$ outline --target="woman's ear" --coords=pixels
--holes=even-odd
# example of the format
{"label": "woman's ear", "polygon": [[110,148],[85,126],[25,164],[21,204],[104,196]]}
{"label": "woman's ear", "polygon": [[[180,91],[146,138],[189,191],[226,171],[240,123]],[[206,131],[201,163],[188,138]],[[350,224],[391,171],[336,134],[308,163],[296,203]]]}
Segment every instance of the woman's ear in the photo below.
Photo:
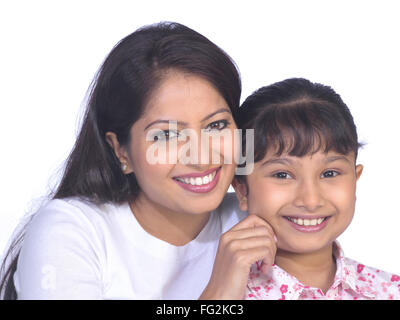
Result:
{"label": "woman's ear", "polygon": [[116,134],[112,132],[106,132],[105,137],[107,142],[111,147],[113,149],[114,153],[119,160],[120,161],[121,169],[125,175],[133,172],[130,165],[128,155],[126,149],[120,145],[118,140]]}
{"label": "woman's ear", "polygon": [[235,193],[239,203],[239,208],[243,211],[248,211],[248,197],[247,199],[248,191],[247,185],[245,181],[246,180],[239,179],[235,177],[232,182],[232,185],[235,191]]}

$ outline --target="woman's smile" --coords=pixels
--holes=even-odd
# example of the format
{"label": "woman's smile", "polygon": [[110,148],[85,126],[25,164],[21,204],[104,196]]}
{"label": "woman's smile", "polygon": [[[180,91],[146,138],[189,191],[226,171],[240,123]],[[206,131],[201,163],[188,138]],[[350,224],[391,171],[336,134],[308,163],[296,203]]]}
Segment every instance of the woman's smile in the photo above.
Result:
{"label": "woman's smile", "polygon": [[221,167],[216,167],[218,168],[213,168],[206,171],[202,173],[192,173],[185,175],[178,176],[173,178],[179,186],[186,190],[197,193],[205,193],[209,192],[214,189],[218,182],[220,175],[220,171]]}
{"label": "woman's smile", "polygon": [[[171,71],[165,78],[149,100],[145,115],[132,126],[132,142],[127,153],[128,163],[132,169],[143,193],[137,197],[144,207],[144,201],[151,207],[157,206],[161,210],[178,213],[203,213],[210,212],[218,206],[225,194],[233,178],[236,164],[229,161],[236,150],[232,140],[226,139],[224,133],[230,133],[227,137],[232,137],[236,126],[229,108],[224,99],[216,89],[208,82],[202,78]],[[148,153],[166,161],[148,161]],[[175,125],[174,130],[170,129],[172,121]],[[217,139],[222,142],[218,144],[212,142]],[[200,139],[203,133],[206,139]],[[149,136],[157,139],[145,139]],[[145,209],[146,215],[151,209]]]}

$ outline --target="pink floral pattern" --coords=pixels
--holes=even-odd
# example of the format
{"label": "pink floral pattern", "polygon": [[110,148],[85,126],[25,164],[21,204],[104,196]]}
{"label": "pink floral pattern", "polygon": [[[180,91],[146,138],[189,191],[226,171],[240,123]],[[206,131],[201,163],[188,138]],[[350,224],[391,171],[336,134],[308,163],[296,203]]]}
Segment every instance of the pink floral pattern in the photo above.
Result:
{"label": "pink floral pattern", "polygon": [[366,266],[355,261],[345,257],[337,240],[334,244],[334,253],[337,268],[335,278],[333,284],[325,294],[321,289],[306,286],[301,283],[293,276],[289,274],[276,265],[273,265],[266,276],[261,272],[259,263],[254,264],[251,269],[246,292],[245,299],[272,300],[365,300],[369,299],[384,300],[400,300],[400,276],[391,274],[383,271]]}

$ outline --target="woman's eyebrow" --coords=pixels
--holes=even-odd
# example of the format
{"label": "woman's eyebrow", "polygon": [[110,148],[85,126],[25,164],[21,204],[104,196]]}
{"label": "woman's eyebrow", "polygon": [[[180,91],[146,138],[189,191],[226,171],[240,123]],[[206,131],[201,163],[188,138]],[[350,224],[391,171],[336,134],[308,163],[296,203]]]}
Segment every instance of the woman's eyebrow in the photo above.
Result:
{"label": "woman's eyebrow", "polygon": [[[182,121],[168,120],[164,120],[158,119],[160,120],[156,120],[148,124],[144,129],[145,130],[153,125],[157,123],[168,123],[166,124],[173,123],[182,126],[187,126],[188,124],[189,123]],[[201,120],[201,122],[203,122],[211,118],[215,115],[219,113],[223,113],[226,112],[230,113],[232,112],[228,109],[226,108],[222,108],[208,115]]]}
{"label": "woman's eyebrow", "polygon": [[164,120],[158,119],[160,120],[156,120],[148,124],[144,129],[145,130],[153,125],[157,123],[162,123],[178,125],[183,126],[187,126],[187,122],[178,121],[172,120]]}
{"label": "woman's eyebrow", "polygon": [[219,113],[223,113],[226,112],[231,113],[230,109],[224,108],[222,108],[208,115],[201,120],[201,122],[203,122],[211,118],[215,115]]}

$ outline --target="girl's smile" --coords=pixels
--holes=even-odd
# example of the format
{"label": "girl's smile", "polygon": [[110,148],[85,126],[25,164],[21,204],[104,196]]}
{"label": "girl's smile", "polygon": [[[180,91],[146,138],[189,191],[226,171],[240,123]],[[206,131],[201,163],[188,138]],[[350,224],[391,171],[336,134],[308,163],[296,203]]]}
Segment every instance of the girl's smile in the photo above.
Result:
{"label": "girl's smile", "polygon": [[244,183],[236,183],[235,187],[242,210],[246,210],[263,218],[271,225],[278,239],[278,256],[280,250],[296,253],[313,252],[325,247],[336,239],[347,227],[350,223],[354,214],[356,183],[362,171],[362,165],[355,166],[354,154],[342,155],[332,151],[326,153],[319,151],[314,154],[301,157],[296,157],[283,154],[277,157],[269,151],[263,160],[255,163],[254,172],[246,178]]}
{"label": "girl's smile", "polygon": [[287,216],[283,217],[286,218],[292,226],[292,227],[298,231],[303,232],[316,232],[321,230],[326,226],[327,222],[327,220],[331,217],[314,217],[302,216],[303,218],[297,216],[295,217],[285,217]]}

